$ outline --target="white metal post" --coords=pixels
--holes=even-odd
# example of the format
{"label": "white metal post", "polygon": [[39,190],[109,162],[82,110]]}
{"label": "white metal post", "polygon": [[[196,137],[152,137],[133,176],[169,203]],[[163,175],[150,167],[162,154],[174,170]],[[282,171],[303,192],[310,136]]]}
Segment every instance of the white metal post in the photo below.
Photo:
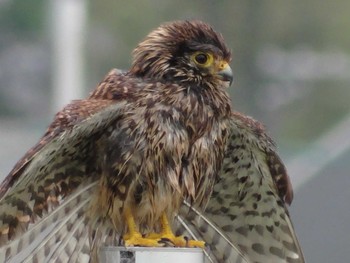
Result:
{"label": "white metal post", "polygon": [[53,70],[52,74],[53,86],[53,99],[52,110],[56,112],[73,99],[78,99],[82,97],[83,91],[83,70],[83,58],[84,42],[87,14],[87,4],[86,0],[53,0],[50,2],[51,14],[51,25],[53,44]]}
{"label": "white metal post", "polygon": [[157,248],[135,247],[103,247],[100,252],[100,262],[107,263],[179,263],[177,262],[186,263],[205,263],[205,258],[203,250],[198,248]]}

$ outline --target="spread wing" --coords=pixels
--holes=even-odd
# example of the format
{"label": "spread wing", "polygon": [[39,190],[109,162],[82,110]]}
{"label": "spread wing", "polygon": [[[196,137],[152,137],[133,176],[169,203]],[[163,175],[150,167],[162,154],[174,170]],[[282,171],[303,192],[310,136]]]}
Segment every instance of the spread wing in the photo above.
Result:
{"label": "spread wing", "polygon": [[[71,226],[80,219],[82,224],[85,219],[82,215],[88,204],[99,177],[97,161],[96,148],[96,142],[106,129],[122,115],[125,107],[125,102],[90,98],[91,99],[74,101],[57,114],[53,122],[38,144],[28,151],[25,155],[16,165],[0,186],[0,255],[9,258],[22,250],[28,245],[34,241],[34,237],[48,229],[54,227],[58,229],[67,227],[71,220]],[[108,85],[110,78],[119,73],[113,70],[100,85],[100,87]],[[61,223],[61,227],[56,226]]]}
{"label": "spread wing", "polygon": [[[23,174],[27,167],[37,155],[41,154],[41,150],[59,136],[65,136],[64,134],[71,131],[76,126],[90,118],[97,113],[112,104],[112,100],[90,99],[88,100],[78,100],[68,105],[61,111],[57,113],[54,120],[48,128],[46,132],[37,144],[28,151],[17,163],[0,185],[0,200],[11,187],[17,182],[19,178],[23,178]],[[96,89],[99,91],[108,90],[108,88],[114,84],[113,80],[122,72],[113,68],[106,76]]]}
{"label": "spread wing", "polygon": [[286,205],[291,203],[293,197],[292,188],[284,165],[276,153],[273,142],[266,134],[262,125],[252,119],[234,112],[231,123],[231,135],[222,168],[212,196],[205,212],[199,211],[186,205],[182,209],[181,218],[186,226],[200,238],[204,239],[208,243],[215,258],[220,262],[238,262],[240,257],[244,258],[245,262],[304,262],[304,258],[293,228]]}

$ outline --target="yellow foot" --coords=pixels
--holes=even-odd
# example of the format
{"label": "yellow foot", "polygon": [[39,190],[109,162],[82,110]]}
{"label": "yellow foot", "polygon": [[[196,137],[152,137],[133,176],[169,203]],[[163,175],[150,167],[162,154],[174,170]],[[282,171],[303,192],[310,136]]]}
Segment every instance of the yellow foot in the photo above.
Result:
{"label": "yellow foot", "polygon": [[134,246],[153,247],[161,247],[165,245],[158,239],[154,239],[146,237],[147,238],[142,237],[142,235],[138,232],[133,232],[132,235],[128,234],[124,235],[123,237],[125,244],[125,246]]}
{"label": "yellow foot", "polygon": [[203,241],[197,240],[188,240],[187,243],[187,247],[193,248],[197,247],[195,248],[200,248],[204,249],[206,245],[207,244]]}
{"label": "yellow foot", "polygon": [[162,228],[160,233],[152,233],[147,236],[147,238],[159,240],[165,244],[170,242],[171,243],[176,247],[188,247],[192,248],[196,247],[201,248],[205,248],[205,242],[203,241],[193,240],[189,240],[187,237],[183,236],[175,236],[172,231],[166,215],[164,212],[161,218],[161,228]]}
{"label": "yellow foot", "polygon": [[135,223],[130,209],[125,209],[125,218],[127,223],[128,229],[128,233],[123,236],[125,246],[135,246],[158,247],[167,246],[167,243],[176,247],[189,247],[191,248],[196,247],[201,248],[205,248],[205,242],[201,241],[194,240],[190,240],[183,236],[175,236],[172,231],[165,213],[164,212],[161,218],[161,228],[162,228],[160,233],[152,233],[144,237],[140,233]]}
{"label": "yellow foot", "polygon": [[203,241],[193,240],[189,240],[187,237],[183,236],[176,236],[171,232],[165,231],[158,234],[159,233],[152,233],[146,236],[147,239],[156,240],[160,240],[157,242],[164,243],[171,243],[176,247],[203,248],[205,248],[205,242]]}
{"label": "yellow foot", "polygon": [[126,208],[125,212],[125,216],[128,227],[128,231],[123,237],[124,242],[125,246],[136,246],[155,247],[159,247],[164,246],[164,243],[159,242],[160,240],[158,239],[144,238],[138,230],[131,212],[130,209]]}

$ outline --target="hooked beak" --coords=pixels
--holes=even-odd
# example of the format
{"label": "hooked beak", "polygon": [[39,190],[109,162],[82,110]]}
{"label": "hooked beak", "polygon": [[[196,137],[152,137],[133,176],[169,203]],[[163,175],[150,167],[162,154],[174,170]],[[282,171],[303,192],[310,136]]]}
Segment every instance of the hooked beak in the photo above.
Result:
{"label": "hooked beak", "polygon": [[233,73],[231,68],[227,62],[222,62],[219,66],[219,72],[218,70],[217,74],[223,81],[227,81],[231,85],[233,81]]}

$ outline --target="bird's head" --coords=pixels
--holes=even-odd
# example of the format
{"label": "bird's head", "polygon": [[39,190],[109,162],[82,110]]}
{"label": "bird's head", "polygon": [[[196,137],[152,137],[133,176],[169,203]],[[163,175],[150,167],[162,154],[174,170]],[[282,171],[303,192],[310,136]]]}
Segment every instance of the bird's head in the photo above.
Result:
{"label": "bird's head", "polygon": [[231,58],[231,53],[225,44],[222,36],[214,31],[208,24],[200,21],[177,21],[164,24],[150,33],[136,48],[133,53],[133,62],[130,72],[138,77],[154,79],[161,81],[179,82],[192,85],[207,86],[221,86],[228,87],[231,83],[233,78],[232,71],[229,65]]}

